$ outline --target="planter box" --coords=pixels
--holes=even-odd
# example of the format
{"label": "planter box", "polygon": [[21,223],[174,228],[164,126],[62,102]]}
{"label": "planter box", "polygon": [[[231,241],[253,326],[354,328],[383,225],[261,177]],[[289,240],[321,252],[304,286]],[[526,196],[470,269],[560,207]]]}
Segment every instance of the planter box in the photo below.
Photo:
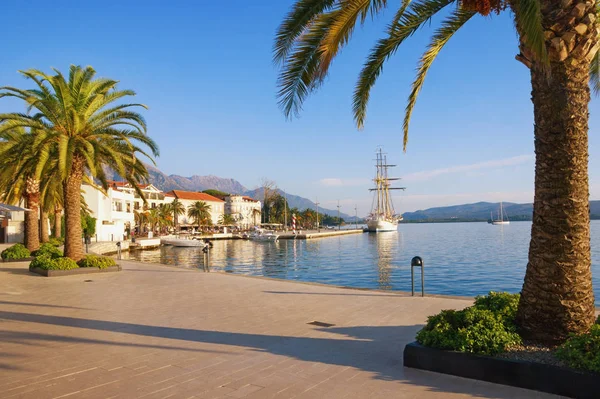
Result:
{"label": "planter box", "polygon": [[43,276],[50,277],[54,277],[74,275],[99,273],[116,272],[120,271],[123,269],[118,265],[102,269],[94,267],[87,267],[68,270],[47,270],[39,268],[30,268],[30,272],[38,274]]}
{"label": "planter box", "polygon": [[35,258],[33,257],[27,257],[29,258],[13,259],[0,259],[0,262],[7,263],[26,262],[30,262]]}
{"label": "planter box", "polygon": [[404,366],[490,382],[576,398],[600,398],[600,375],[582,372],[566,368],[537,363],[482,356],[459,352],[449,351],[425,347],[415,342],[407,345],[404,350]]}

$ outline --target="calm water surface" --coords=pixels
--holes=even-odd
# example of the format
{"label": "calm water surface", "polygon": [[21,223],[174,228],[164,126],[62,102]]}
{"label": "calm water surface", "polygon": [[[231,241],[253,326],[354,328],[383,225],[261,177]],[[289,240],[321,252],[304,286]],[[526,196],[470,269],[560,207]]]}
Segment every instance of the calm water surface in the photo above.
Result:
{"label": "calm water surface", "polygon": [[[521,290],[527,259],[531,222],[514,222],[507,226],[493,226],[486,223],[406,224],[400,225],[398,232],[341,236],[310,240],[282,240],[274,243],[239,240],[215,241],[208,262],[209,270],[293,280],[324,283],[352,287],[410,291],[410,261],[413,256],[422,256],[425,262],[425,287],[427,293],[472,296],[486,293],[491,290],[517,292]],[[123,256],[142,261],[160,263],[189,268],[204,268],[206,259],[200,248],[178,248],[167,246],[155,250],[133,252]],[[591,221],[592,254],[595,297],[600,300],[600,221]]]}

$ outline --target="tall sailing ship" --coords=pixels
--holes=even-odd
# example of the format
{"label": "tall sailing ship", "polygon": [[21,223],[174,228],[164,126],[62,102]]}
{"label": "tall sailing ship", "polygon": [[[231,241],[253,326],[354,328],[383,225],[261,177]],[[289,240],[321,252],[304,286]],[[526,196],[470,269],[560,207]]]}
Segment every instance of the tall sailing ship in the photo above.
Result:
{"label": "tall sailing ship", "polygon": [[400,178],[388,177],[388,168],[396,166],[387,164],[387,157],[380,147],[376,155],[376,175],[373,180],[376,187],[368,190],[375,192],[372,209],[367,218],[367,230],[373,232],[396,231],[398,224],[402,219],[402,215],[396,214],[393,205],[390,190],[405,190],[405,187],[391,187],[391,182]]}

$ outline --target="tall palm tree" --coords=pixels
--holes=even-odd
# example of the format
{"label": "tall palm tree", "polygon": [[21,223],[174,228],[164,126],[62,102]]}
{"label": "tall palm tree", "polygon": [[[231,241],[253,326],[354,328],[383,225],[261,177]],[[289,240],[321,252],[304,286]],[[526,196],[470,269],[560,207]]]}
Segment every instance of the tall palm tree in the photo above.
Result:
{"label": "tall palm tree", "polygon": [[0,88],[0,97],[15,97],[23,100],[30,111],[35,111],[34,115],[16,113],[0,114],[0,133],[15,127],[28,127],[40,133],[36,142],[48,152],[51,147],[58,150],[58,165],[63,186],[65,225],[65,256],[78,260],[84,257],[80,216],[80,191],[84,173],[88,173],[100,181],[104,189],[108,188],[104,167],[108,166],[129,182],[143,196],[137,185],[147,179],[148,171],[136,154],[141,154],[153,159],[138,144],[148,147],[154,156],[158,155],[157,145],[146,134],[146,122],[140,114],[130,109],[138,107],[147,108],[141,104],[122,103],[126,97],[136,95],[132,90],[117,90],[117,81],[103,78],[95,79],[96,71],[91,67],[72,66],[66,79],[60,71],[54,69],[54,74],[47,74],[38,70],[20,71],[26,78],[33,81],[37,87],[28,91],[8,86]]}
{"label": "tall palm tree", "polygon": [[172,201],[171,206],[174,217],[174,225],[176,230],[177,230],[178,224],[178,220],[180,215],[185,215],[186,210],[184,205],[176,198]]}
{"label": "tall palm tree", "polygon": [[196,201],[188,207],[187,216],[194,220],[198,226],[199,230],[202,224],[208,224],[211,218],[210,209],[212,207],[203,201]]}
{"label": "tall palm tree", "polygon": [[166,231],[168,227],[172,226],[174,222],[173,221],[173,215],[172,204],[168,203],[163,203],[158,206],[159,224],[161,232]]}
{"label": "tall palm tree", "polygon": [[[433,35],[419,63],[416,77],[409,95],[403,125],[405,150],[412,111],[428,71],[439,52],[457,31],[477,14],[483,15],[511,11],[514,15],[520,51],[516,58],[530,69],[534,110],[536,166],[534,212],[528,264],[518,312],[518,324],[524,337],[541,341],[558,342],[564,340],[570,332],[579,333],[588,330],[593,323],[595,310],[591,276],[588,173],[588,115],[590,70],[596,88],[600,87],[598,49],[600,45],[595,3],[582,1],[532,0],[403,0],[388,26],[385,36],[375,44],[358,78],[353,99],[354,119],[359,129],[363,127],[371,89],[380,75],[385,63],[406,40],[438,14],[447,15]],[[275,39],[274,60],[282,65],[278,83],[280,104],[288,118],[298,113],[306,97],[323,83],[333,59],[349,41],[356,25],[381,12],[388,6],[388,0],[297,0],[280,26]]]}
{"label": "tall palm tree", "polygon": [[40,243],[40,226],[39,222],[40,194],[40,181],[47,166],[50,162],[49,154],[41,149],[36,144],[36,134],[21,127],[16,127],[0,132],[0,191],[5,192],[5,198],[8,202],[17,203],[23,198],[29,211],[25,212],[25,245],[31,251],[38,250]]}

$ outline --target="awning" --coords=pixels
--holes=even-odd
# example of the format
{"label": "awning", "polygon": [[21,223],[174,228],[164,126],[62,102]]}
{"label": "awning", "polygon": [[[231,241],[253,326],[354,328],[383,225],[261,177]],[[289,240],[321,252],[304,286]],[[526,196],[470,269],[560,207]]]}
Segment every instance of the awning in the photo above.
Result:
{"label": "awning", "polygon": [[19,212],[30,211],[29,209],[23,208],[16,206],[5,204],[0,203],[0,211],[11,212]]}

